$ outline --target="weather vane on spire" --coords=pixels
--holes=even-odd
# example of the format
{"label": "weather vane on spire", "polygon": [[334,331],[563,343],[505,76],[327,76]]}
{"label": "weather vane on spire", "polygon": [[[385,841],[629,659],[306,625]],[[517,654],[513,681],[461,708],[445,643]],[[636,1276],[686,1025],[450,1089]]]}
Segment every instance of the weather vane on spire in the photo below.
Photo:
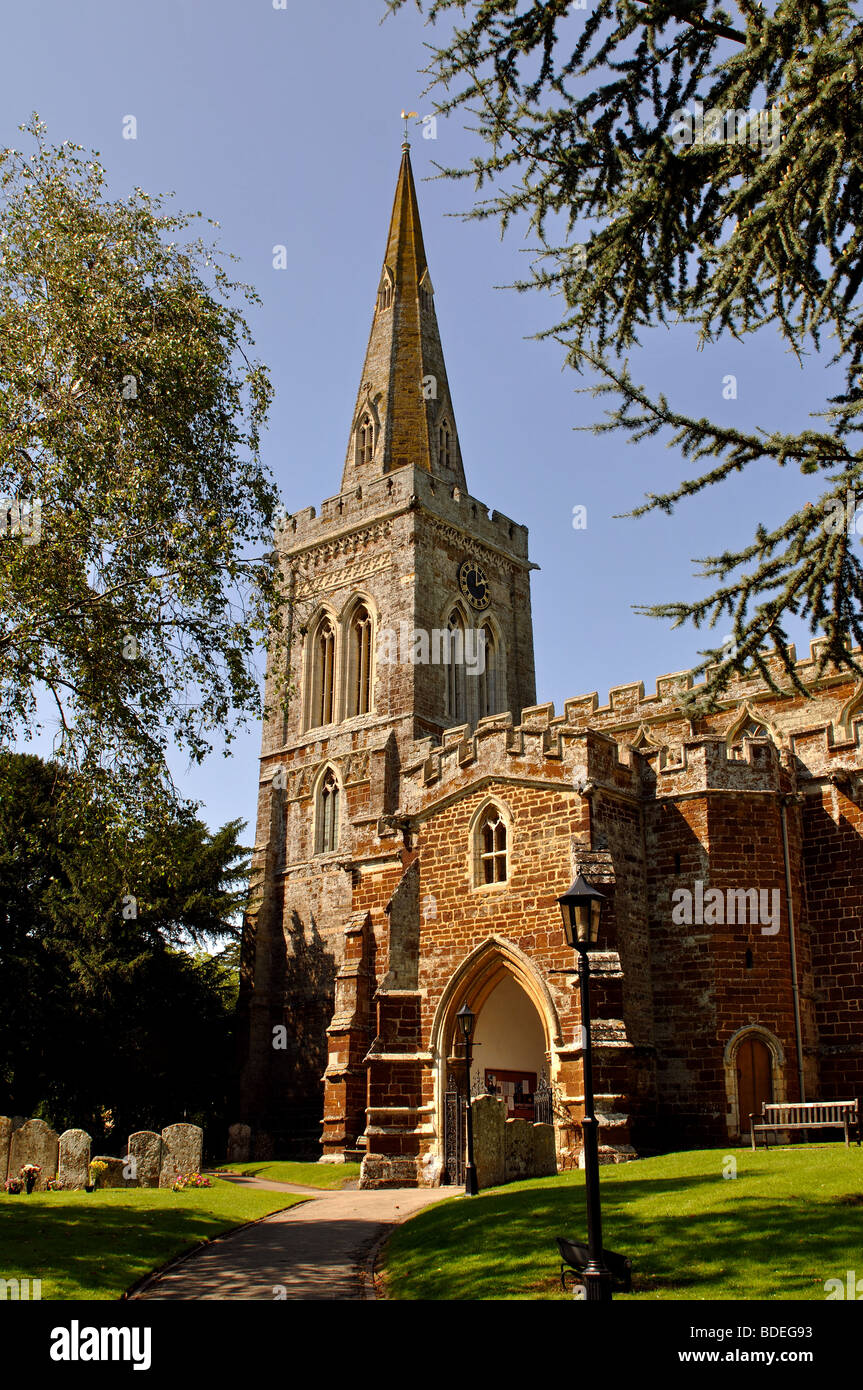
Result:
{"label": "weather vane on spire", "polygon": [[408,132],[408,122],[409,118],[418,116],[417,111],[408,111],[402,110],[401,116],[404,121],[404,137],[403,148],[407,148],[409,145]]}

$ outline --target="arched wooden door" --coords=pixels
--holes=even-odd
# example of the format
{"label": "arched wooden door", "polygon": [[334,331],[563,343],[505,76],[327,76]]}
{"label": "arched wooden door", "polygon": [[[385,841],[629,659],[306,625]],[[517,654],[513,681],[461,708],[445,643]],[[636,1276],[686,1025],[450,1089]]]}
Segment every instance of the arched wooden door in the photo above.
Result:
{"label": "arched wooden door", "polygon": [[739,1131],[741,1135],[749,1133],[751,1114],[760,1114],[763,1103],[773,1101],[772,1058],[770,1050],[758,1035],[749,1035],[743,1039],[738,1048],[736,1056]]}

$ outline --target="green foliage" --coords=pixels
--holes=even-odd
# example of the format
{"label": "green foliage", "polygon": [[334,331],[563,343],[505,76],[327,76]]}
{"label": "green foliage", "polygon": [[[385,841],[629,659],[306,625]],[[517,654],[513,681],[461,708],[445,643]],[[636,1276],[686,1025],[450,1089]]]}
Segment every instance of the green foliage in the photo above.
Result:
{"label": "green foliage", "polygon": [[1,754],[0,767],[0,1108],[7,1113],[40,1114],[57,1127],[78,1126],[121,1144],[134,1128],[158,1128],[182,1118],[213,1128],[217,1144],[223,1142],[234,1068],[233,1022],[237,991],[237,966],[202,949],[213,941],[237,942],[238,916],[247,889],[247,859],[238,839],[241,823],[232,822],[213,835],[186,810],[169,819],[160,803],[134,840],[115,822],[111,808],[90,797],[87,781],[31,756]]}
{"label": "green foliage", "polygon": [[214,730],[230,738],[238,720],[261,712],[255,654],[271,620],[278,627],[280,579],[270,540],[279,497],[258,456],[271,390],[265,368],[247,355],[253,340],[236,300],[258,301],[254,292],[228,278],[217,251],[200,239],[181,243],[190,216],[162,212],[163,200],[137,189],[125,201],[107,198],[105,170],[76,145],[49,146],[36,116],[27,127],[36,153],[0,152],[0,500],[41,501],[41,537],[8,534],[5,513],[0,516],[0,678],[0,740],[8,743],[35,722],[42,698],[52,704],[60,729],[56,753],[125,805],[171,787],[164,752],[173,740],[199,762],[210,749]]}
{"label": "green foliage", "polygon": [[[623,432],[633,441],[659,434],[697,467],[679,487],[648,499],[634,514],[673,509],[678,502],[763,459],[822,476],[822,499],[772,529],[760,524],[750,545],[702,560],[703,574],[719,584],[706,598],[644,607],[650,615],[700,627],[731,619],[735,646],[704,652],[710,700],[725,690],[733,673],[754,664],[772,687],[777,686],[760,653],[771,644],[783,655],[789,686],[803,690],[790,660],[786,620],[797,614],[826,639],[819,662],[863,671],[848,649],[849,639],[863,644],[863,569],[847,527],[832,524],[847,495],[863,485],[863,459],[859,447],[863,326],[859,291],[863,275],[862,25],[848,0],[782,0],[771,12],[756,0],[737,0],[737,18],[709,0],[594,0],[581,12],[565,0],[416,0],[432,23],[455,12],[450,39],[432,49],[431,86],[441,90],[438,111],[469,110],[488,149],[466,168],[441,170],[451,178],[473,178],[478,190],[505,176],[505,184],[475,206],[472,217],[524,221],[540,240],[530,278],[517,286],[562,294],[567,314],[544,334],[559,340],[573,369],[595,371],[594,393],[615,395],[619,403],[595,429]],[[830,338],[841,387],[817,415],[818,426],[791,434],[780,428],[748,433],[674,410],[663,395],[654,401],[630,376],[626,358],[644,327],[677,322],[696,325],[702,342],[777,330],[799,362]],[[697,101],[724,114],[760,110],[779,122],[779,138],[758,144],[734,121],[733,138],[680,140],[679,113]]]}

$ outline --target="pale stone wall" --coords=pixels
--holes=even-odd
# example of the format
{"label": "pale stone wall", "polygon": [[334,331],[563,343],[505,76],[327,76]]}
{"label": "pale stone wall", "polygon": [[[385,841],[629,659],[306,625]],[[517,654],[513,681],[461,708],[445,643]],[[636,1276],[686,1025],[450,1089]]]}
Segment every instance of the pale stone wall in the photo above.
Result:
{"label": "pale stone wall", "polygon": [[538,1124],[525,1119],[506,1119],[506,1101],[493,1096],[479,1096],[472,1101],[474,1154],[478,1186],[480,1190],[527,1178],[556,1175],[557,1171],[554,1125]]}

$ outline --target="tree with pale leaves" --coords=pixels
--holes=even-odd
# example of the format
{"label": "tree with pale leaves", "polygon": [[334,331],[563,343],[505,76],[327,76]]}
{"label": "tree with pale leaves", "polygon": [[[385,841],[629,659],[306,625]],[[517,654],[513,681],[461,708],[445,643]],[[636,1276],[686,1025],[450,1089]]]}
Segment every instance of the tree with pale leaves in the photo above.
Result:
{"label": "tree with pale leaves", "polygon": [[176,796],[165,759],[174,745],[199,762],[211,750],[214,733],[230,740],[240,720],[261,717],[257,650],[271,628],[278,642],[283,583],[271,542],[279,495],[260,458],[261,435],[272,393],[266,369],[253,358],[251,332],[241,309],[258,301],[253,291],[229,278],[220,252],[198,237],[184,241],[194,217],[164,210],[164,200],[137,189],[125,199],[110,199],[100,159],[71,144],[49,146],[44,127],[35,116],[27,128],[34,152],[0,152],[0,742],[9,745],[47,716],[56,722],[55,757],[120,806]]}

